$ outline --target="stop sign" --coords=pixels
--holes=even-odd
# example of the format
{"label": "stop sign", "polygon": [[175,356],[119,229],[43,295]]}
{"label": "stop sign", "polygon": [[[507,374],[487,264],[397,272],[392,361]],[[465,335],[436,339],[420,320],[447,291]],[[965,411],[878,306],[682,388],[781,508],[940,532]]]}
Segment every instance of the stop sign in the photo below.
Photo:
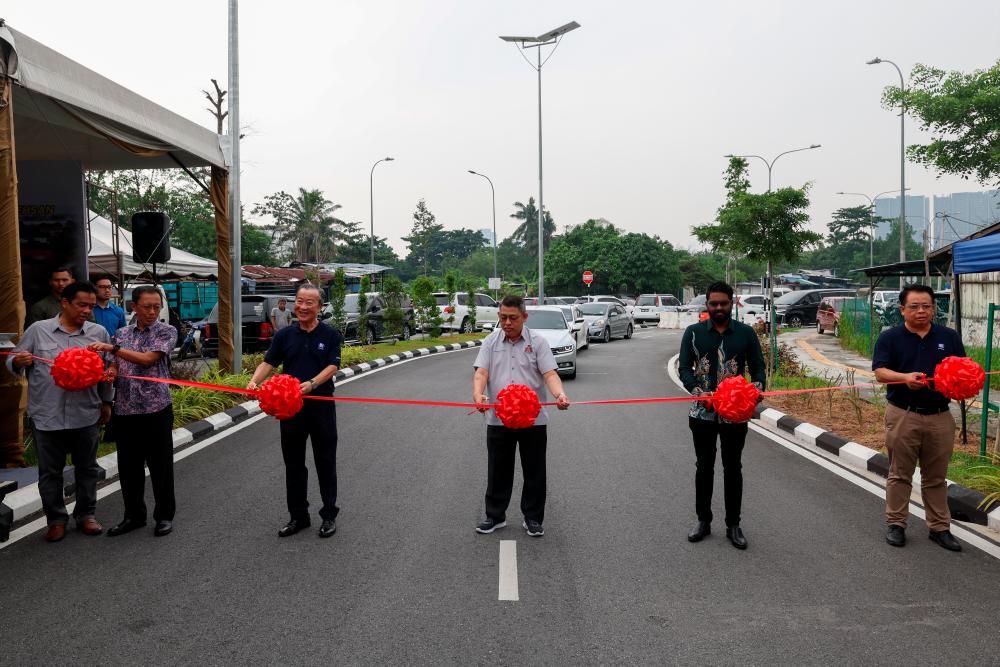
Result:
{"label": "stop sign", "polygon": [[593,281],[593,275],[591,271],[584,271],[582,278],[583,282],[589,286]]}

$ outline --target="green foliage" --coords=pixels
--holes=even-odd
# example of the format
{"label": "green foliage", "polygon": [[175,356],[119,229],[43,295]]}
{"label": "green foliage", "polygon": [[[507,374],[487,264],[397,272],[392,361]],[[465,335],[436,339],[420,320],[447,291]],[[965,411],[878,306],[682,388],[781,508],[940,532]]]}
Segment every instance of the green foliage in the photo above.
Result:
{"label": "green foliage", "polygon": [[332,261],[337,255],[336,243],[347,239],[346,223],[333,215],[341,206],[327,199],[320,189],[308,190],[300,186],[298,195],[294,197],[287,192],[281,191],[269,195],[252,209],[252,214],[271,217],[277,245],[290,241],[293,245],[293,259],[302,262],[319,262]]}
{"label": "green foliage", "polygon": [[358,340],[363,345],[367,343],[369,339],[369,329],[368,324],[369,320],[368,311],[368,298],[367,294],[371,287],[370,279],[368,275],[361,277],[360,287],[360,291],[358,295],[358,313],[359,317],[357,325]]}
{"label": "green foliage", "polygon": [[[515,211],[509,217],[522,221],[512,234],[511,238],[515,244],[522,248],[526,255],[535,258],[537,263],[538,251],[538,209],[532,196],[526,205],[521,202],[514,202]],[[546,210],[544,215],[543,234],[543,248],[547,251],[551,245],[552,239],[556,231],[556,226],[549,210]]]}
{"label": "green foliage", "polygon": [[332,315],[328,323],[343,334],[346,332],[346,314],[344,309],[346,293],[346,276],[343,268],[338,268],[335,272],[329,290],[329,298]]}
{"label": "green foliage", "polygon": [[942,174],[954,174],[966,179],[973,178],[984,184],[1000,185],[1000,103],[1000,59],[992,67],[965,73],[958,71],[946,72],[941,69],[921,64],[915,65],[911,73],[911,83],[905,92],[896,87],[887,87],[882,102],[888,109],[898,109],[902,103],[908,113],[920,122],[920,130],[931,135],[930,143],[910,145],[907,150],[910,159],[933,168]]}
{"label": "green foliage", "polygon": [[[448,272],[445,277],[445,289],[447,294],[448,304],[451,308],[456,304],[457,282],[456,275],[452,272]],[[454,325],[455,319],[455,312],[453,310],[444,321],[450,325]]]}
{"label": "green foliage", "polygon": [[386,308],[383,317],[385,333],[394,340],[402,335],[405,315],[402,308],[404,295],[402,283],[397,276],[387,276],[383,283],[383,296],[386,304]]}
{"label": "green foliage", "polygon": [[432,294],[435,288],[434,281],[422,275],[411,283],[411,296],[418,325],[421,330],[431,332],[433,337],[439,337],[441,330],[441,321],[440,312],[435,298]]}
{"label": "green foliage", "polygon": [[467,294],[467,299],[468,303],[467,308],[468,317],[470,321],[470,331],[475,331],[476,329],[477,316],[476,291],[476,286],[474,282],[470,280],[468,280],[465,287]]}
{"label": "green foliage", "polygon": [[413,224],[410,235],[402,238],[409,246],[409,258],[412,258],[425,277],[432,267],[439,266],[442,252],[440,245],[436,241],[443,231],[443,225],[436,223],[436,216],[428,209],[425,199],[420,199],[413,214]]}
{"label": "green foliage", "polygon": [[[370,263],[371,253],[370,235],[359,233],[361,223],[355,222],[345,223],[345,233],[347,237],[344,244],[338,247],[337,261],[344,263]],[[384,266],[395,267],[400,263],[400,259],[388,244],[386,238],[375,236],[375,253],[374,262]]]}

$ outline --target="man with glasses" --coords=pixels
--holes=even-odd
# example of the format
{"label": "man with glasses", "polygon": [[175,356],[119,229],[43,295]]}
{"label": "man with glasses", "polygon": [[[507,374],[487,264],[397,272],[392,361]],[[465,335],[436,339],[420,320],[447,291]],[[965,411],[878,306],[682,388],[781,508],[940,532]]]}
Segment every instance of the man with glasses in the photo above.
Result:
{"label": "man with glasses", "polygon": [[899,301],[904,323],[882,332],[877,340],[872,359],[872,367],[879,382],[888,384],[886,394],[886,442],[890,463],[886,487],[886,542],[895,547],[904,547],[913,474],[919,459],[922,497],[930,539],[949,551],[961,551],[961,545],[950,532],[950,512],[948,507],[946,474],[954,446],[956,424],[949,407],[949,400],[930,386],[926,378],[933,375],[936,365],[947,356],[965,357],[964,345],[956,331],[934,323],[935,295],[931,287],[913,283],[901,289]]}
{"label": "man with glasses", "polygon": [[93,311],[94,321],[105,328],[108,332],[110,337],[114,337],[118,329],[127,326],[127,322],[124,310],[119,306],[111,301],[113,294],[113,284],[111,278],[107,276],[100,276],[94,282],[97,292],[97,302]]}
{"label": "man with glasses", "polygon": [[144,285],[133,289],[133,303],[136,316],[133,324],[117,330],[112,343],[95,343],[89,346],[92,350],[111,353],[117,360],[116,397],[113,421],[117,443],[118,464],[124,510],[124,519],[108,531],[108,537],[116,537],[145,526],[147,522],[147,508],[145,502],[145,467],[148,466],[155,504],[153,514],[155,536],[164,536],[172,532],[175,508],[173,464],[173,422],[172,401],[169,386],[163,383],[134,379],[138,377],[169,378],[169,358],[177,337],[176,328],[159,320],[159,314],[164,305],[157,287]]}
{"label": "man with glasses", "polygon": [[[724,282],[716,282],[709,286],[706,293],[707,319],[688,326],[684,333],[679,354],[679,374],[685,389],[695,395],[714,392],[721,381],[732,376],[743,376],[748,370],[754,384],[763,392],[766,378],[765,362],[758,338],[752,327],[732,319],[733,288]],[[698,542],[711,534],[713,484],[717,440],[724,469],[726,536],[737,549],[746,549],[748,544],[740,526],[743,483],[741,457],[748,429],[747,423],[731,423],[717,415],[708,401],[700,401],[692,404],[689,414],[689,425],[693,438],[696,457],[695,479],[697,524],[687,537],[690,542]]]}

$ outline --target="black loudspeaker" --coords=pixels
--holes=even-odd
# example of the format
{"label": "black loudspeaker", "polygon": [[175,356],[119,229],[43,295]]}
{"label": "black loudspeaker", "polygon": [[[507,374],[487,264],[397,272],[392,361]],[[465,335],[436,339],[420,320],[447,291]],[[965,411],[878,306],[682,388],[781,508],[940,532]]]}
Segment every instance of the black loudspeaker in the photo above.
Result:
{"label": "black loudspeaker", "polygon": [[162,264],[170,260],[170,218],[162,212],[137,212],[131,217],[132,229],[133,261],[145,264],[149,263]]}

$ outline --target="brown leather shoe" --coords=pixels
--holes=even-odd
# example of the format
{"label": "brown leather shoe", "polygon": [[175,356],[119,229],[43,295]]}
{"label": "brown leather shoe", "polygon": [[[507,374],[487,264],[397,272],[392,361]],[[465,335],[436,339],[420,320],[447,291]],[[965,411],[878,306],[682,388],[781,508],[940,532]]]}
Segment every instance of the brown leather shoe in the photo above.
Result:
{"label": "brown leather shoe", "polygon": [[87,517],[78,523],[79,529],[87,535],[95,536],[100,535],[104,532],[103,528],[99,522],[98,523],[94,517]]}
{"label": "brown leather shoe", "polygon": [[50,524],[44,536],[45,541],[50,542],[56,542],[62,540],[65,536],[66,532],[66,528],[65,524],[56,523],[58,524]]}

